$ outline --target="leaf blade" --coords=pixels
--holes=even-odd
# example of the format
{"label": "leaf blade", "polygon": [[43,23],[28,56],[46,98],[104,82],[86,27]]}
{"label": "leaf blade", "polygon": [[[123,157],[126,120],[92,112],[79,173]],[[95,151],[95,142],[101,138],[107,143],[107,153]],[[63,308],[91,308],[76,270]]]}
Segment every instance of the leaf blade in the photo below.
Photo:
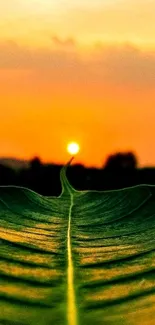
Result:
{"label": "leaf blade", "polygon": [[152,324],[155,320],[155,312],[154,260],[155,242],[154,238],[155,188],[151,186],[143,185],[123,190],[104,192],[89,191],[81,192],[75,191],[66,180],[64,171],[62,175],[63,190],[60,198],[46,198],[26,189],[16,188],[0,188],[0,236],[1,240],[0,259],[0,323],[12,322],[24,325],[38,324],[42,325],[51,323],[72,325],[95,324],[99,325],[106,324]]}

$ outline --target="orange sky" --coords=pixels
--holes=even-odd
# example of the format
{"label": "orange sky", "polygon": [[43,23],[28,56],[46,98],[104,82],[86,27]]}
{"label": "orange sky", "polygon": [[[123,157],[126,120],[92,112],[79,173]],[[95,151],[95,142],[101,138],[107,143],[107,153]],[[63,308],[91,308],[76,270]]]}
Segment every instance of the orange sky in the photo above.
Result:
{"label": "orange sky", "polygon": [[65,0],[30,0],[8,0],[7,5],[0,3],[0,98],[1,102],[0,117],[0,156],[12,156],[26,159],[38,155],[44,161],[65,162],[69,159],[66,149],[67,143],[71,141],[78,141],[82,149],[75,161],[90,165],[101,166],[108,154],[119,150],[132,150],[136,153],[141,165],[155,165],[154,139],[155,135],[154,123],[155,117],[155,45],[154,37],[155,25],[155,3],[151,0],[140,0],[136,2],[132,0],[81,0],[72,2]]}

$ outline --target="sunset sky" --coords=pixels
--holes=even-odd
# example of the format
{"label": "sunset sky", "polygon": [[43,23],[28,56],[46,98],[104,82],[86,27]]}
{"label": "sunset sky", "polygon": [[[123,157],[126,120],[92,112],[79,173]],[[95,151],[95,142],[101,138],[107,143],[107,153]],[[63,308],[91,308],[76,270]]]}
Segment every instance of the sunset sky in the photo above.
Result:
{"label": "sunset sky", "polygon": [[141,165],[155,165],[155,37],[155,0],[23,0],[8,0],[0,2],[0,145],[0,156],[6,156],[29,159],[36,155],[46,162],[66,163],[69,158],[66,148],[69,142],[77,141],[82,149],[75,160],[89,166],[102,166],[108,154],[118,151],[133,150],[136,154]]}

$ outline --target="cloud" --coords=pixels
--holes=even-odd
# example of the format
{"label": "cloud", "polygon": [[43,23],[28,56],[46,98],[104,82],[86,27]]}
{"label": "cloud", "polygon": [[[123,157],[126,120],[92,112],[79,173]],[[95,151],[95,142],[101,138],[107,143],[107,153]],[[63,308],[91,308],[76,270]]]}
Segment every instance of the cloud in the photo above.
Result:
{"label": "cloud", "polygon": [[118,84],[129,85],[145,86],[146,87],[155,86],[155,52],[143,51],[137,48],[127,44],[127,45],[120,46],[104,47],[100,47],[93,57],[91,66],[95,75],[101,80]]}
{"label": "cloud", "polygon": [[70,38],[63,40],[56,36],[53,36],[52,38],[52,42],[55,48],[61,50],[74,50],[76,46],[76,44],[74,40],[75,39]]}
{"label": "cloud", "polygon": [[129,44],[113,46],[101,45],[96,46],[91,50],[83,52],[75,41],[71,39],[61,40],[55,36],[52,40],[51,48],[41,49],[32,49],[20,46],[14,42],[11,41],[0,43],[0,70],[11,70],[23,70],[30,71],[32,75],[37,76],[45,80],[53,82],[81,82],[98,83],[136,87],[143,87],[147,88],[151,87],[155,87],[155,52],[151,51],[143,51]]}

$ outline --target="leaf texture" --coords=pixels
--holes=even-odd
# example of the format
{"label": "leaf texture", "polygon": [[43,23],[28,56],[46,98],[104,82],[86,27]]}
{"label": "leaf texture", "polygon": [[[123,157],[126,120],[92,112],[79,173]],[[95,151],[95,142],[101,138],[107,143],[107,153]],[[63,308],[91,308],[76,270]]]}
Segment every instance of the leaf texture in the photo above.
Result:
{"label": "leaf texture", "polygon": [[71,187],[66,177],[65,167],[61,172],[62,192],[61,197],[44,197],[34,192],[24,188],[10,187],[0,187],[0,325],[49,325],[53,324],[70,325],[111,325],[115,324],[132,325],[142,324],[155,325],[155,186],[143,185],[121,190],[99,192],[95,191],[77,191]]}

